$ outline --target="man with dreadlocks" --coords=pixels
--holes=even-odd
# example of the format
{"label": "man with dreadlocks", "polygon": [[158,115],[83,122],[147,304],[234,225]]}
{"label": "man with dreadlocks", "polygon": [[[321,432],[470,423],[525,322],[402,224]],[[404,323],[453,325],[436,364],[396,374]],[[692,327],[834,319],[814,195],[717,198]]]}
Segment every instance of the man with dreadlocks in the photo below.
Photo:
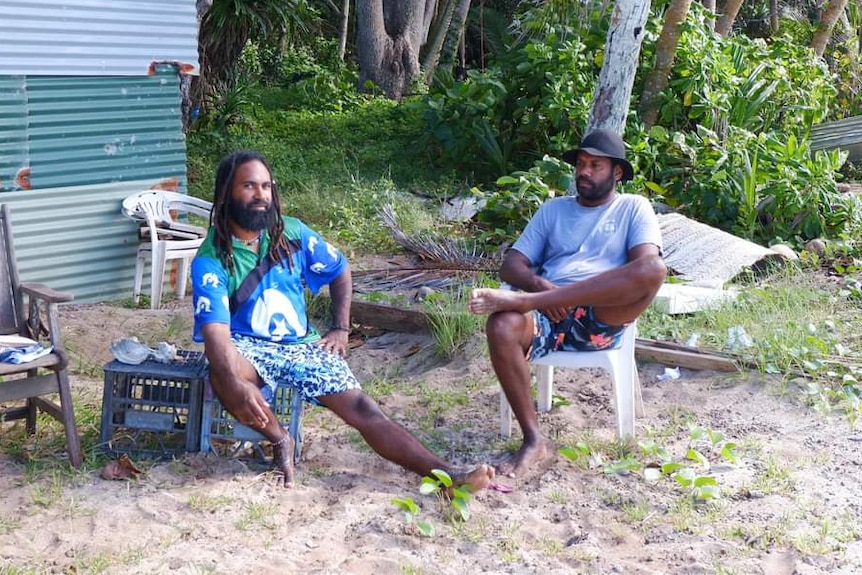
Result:
{"label": "man with dreadlocks", "polygon": [[[474,491],[486,487],[494,476],[494,468],[484,464],[462,474],[432,453],[402,427],[388,418],[374,401],[365,394],[344,359],[348,341],[352,278],[346,257],[297,218],[281,216],[279,197],[268,164],[259,153],[241,150],[225,157],[217,168],[210,230],[192,265],[194,319],[194,340],[203,342],[210,365],[211,385],[224,406],[238,421],[259,431],[273,444],[273,462],[283,475],[285,487],[292,485],[294,443],[268,405],[278,384],[289,386],[309,402],[327,407],[357,430],[378,454],[420,475],[428,475],[434,469],[446,470],[456,482]],[[322,337],[308,321],[304,297],[304,285],[316,293],[326,284],[330,290],[333,324]]]}

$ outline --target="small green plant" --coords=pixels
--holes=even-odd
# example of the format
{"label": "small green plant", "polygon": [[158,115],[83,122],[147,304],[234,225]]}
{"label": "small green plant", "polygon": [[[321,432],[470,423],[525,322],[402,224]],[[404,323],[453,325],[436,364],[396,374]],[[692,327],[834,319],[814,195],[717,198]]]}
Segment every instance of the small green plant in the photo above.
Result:
{"label": "small green plant", "polygon": [[406,497],[402,498],[393,498],[391,502],[404,512],[405,529],[411,533],[417,532],[422,535],[429,537],[433,536],[435,532],[435,528],[431,523],[419,519],[419,515],[421,511],[419,507],[411,497]]}
{"label": "small green plant", "polygon": [[277,530],[279,523],[278,519],[279,514],[278,507],[273,503],[249,503],[245,508],[243,516],[235,523],[235,527],[241,531],[254,531],[262,528],[270,531]]}
{"label": "small green plant", "polygon": [[472,188],[471,193],[479,199],[483,205],[476,218],[483,227],[480,236],[483,242],[498,245],[517,236],[541,205],[548,199],[565,193],[571,184],[572,168],[566,163],[549,156],[545,156],[527,171],[517,171],[496,180],[496,189],[492,191],[484,191],[477,188]]}
{"label": "small green plant", "polygon": [[454,512],[452,517],[464,521],[468,521],[471,515],[469,507],[469,503],[472,498],[471,493],[465,488],[459,487],[455,487],[449,474],[442,470],[434,469],[431,476],[423,477],[420,486],[419,491],[424,495],[436,494],[441,499],[448,499],[452,511]]}

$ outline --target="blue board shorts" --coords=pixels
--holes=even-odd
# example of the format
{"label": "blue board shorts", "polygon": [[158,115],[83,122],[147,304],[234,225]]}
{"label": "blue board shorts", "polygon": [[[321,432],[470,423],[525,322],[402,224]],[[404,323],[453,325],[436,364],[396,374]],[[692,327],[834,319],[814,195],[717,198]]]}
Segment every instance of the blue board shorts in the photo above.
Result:
{"label": "blue board shorts", "polygon": [[622,335],[628,324],[614,327],[595,320],[593,306],[579,306],[574,308],[567,318],[558,323],[551,322],[549,318],[537,310],[533,310],[534,332],[532,343],[527,355],[529,361],[543,357],[554,351],[595,351],[616,348],[621,344]]}
{"label": "blue board shorts", "polygon": [[300,394],[304,401],[317,405],[322,405],[317,397],[344,392],[353,389],[361,389],[360,384],[343,358],[327,351],[315,343],[283,344],[241,335],[234,335],[232,339],[239,353],[252,364],[264,383],[260,390],[266,402],[271,402],[278,385],[288,386]]}

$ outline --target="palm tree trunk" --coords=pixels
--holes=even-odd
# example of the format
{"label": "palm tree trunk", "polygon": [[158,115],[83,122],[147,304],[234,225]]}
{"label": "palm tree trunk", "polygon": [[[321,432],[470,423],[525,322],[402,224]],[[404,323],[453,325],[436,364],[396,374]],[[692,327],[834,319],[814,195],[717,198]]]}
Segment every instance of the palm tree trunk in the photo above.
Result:
{"label": "palm tree trunk", "polygon": [[441,54],[441,65],[450,71],[460,45],[463,45],[463,41],[466,24],[471,4],[471,0],[460,0],[458,8],[449,29]]}
{"label": "palm tree trunk", "polygon": [[659,109],[657,100],[659,95],[667,86],[681,31],[681,25],[685,20],[691,5],[691,0],[672,0],[666,12],[663,27],[655,48],[656,57],[654,66],[645,81],[640,103],[640,112],[642,120],[647,128],[653,126],[657,120]]}
{"label": "palm tree trunk", "polygon": [[586,133],[599,128],[613,130],[620,134],[624,133],[625,122],[638,63],[639,54],[645,31],[645,25],[650,12],[650,0],[618,0],[613,10],[605,48],[605,56],[593,99]]}
{"label": "palm tree trunk", "polygon": [[715,26],[715,30],[721,37],[726,37],[730,34],[734,22],[744,0],[727,0],[724,8],[724,12],[718,19]]}
{"label": "palm tree trunk", "polygon": [[[703,0],[703,4],[704,8],[714,15],[716,14],[716,0]],[[715,26],[715,19],[708,19],[707,22],[709,29],[714,30]]]}
{"label": "palm tree trunk", "polygon": [[818,57],[822,57],[827,45],[833,29],[839,17],[845,10],[848,0],[831,0],[823,12],[818,26],[813,36],[810,46]]}
{"label": "palm tree trunk", "polygon": [[340,24],[339,43],[339,49],[338,53],[340,61],[343,61],[345,56],[349,23],[350,0],[343,0],[342,7],[342,15]]}
{"label": "palm tree trunk", "polygon": [[769,0],[770,31],[773,36],[779,32],[779,15],[778,0]]}
{"label": "palm tree trunk", "polygon": [[456,6],[457,0],[442,0],[443,4],[438,16],[431,27],[430,36],[430,42],[426,42],[425,55],[422,61],[421,66],[425,83],[429,83],[436,69],[447,33],[451,25]]}

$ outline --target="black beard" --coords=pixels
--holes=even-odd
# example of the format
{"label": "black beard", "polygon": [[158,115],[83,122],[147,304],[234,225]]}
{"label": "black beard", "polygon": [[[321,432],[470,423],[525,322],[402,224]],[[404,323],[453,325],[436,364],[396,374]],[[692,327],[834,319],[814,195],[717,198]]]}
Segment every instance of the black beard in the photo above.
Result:
{"label": "black beard", "polygon": [[253,209],[253,206],[259,205],[263,202],[250,202],[244,205],[231,198],[228,199],[228,217],[235,223],[242,228],[249,231],[261,231],[265,229],[269,229],[276,222],[278,215],[272,203],[268,204],[267,209],[263,210]]}
{"label": "black beard", "polygon": [[615,184],[614,174],[612,172],[607,179],[603,181],[594,181],[591,189],[583,189],[578,185],[578,195],[588,201],[595,201],[600,200],[606,197],[614,190]]}

